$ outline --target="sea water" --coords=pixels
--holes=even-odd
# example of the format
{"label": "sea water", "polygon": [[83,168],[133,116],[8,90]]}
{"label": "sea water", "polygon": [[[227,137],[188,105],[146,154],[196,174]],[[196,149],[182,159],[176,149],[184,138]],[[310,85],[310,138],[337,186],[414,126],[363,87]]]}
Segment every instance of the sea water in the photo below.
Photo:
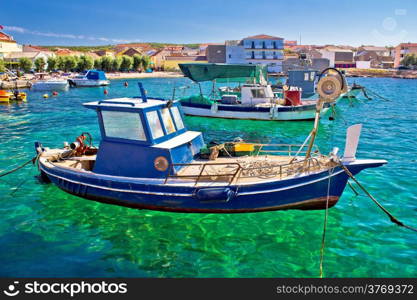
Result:
{"label": "sea water", "polygon": [[[38,168],[29,166],[0,179],[0,276],[91,277],[317,277],[319,273],[319,259],[324,216],[324,211],[285,211],[242,214],[188,214],[138,210],[90,201],[67,194],[51,184],[41,184],[36,178]],[[363,171],[357,178],[385,207],[406,224],[417,226],[417,104],[417,85],[415,80],[380,78],[348,79],[365,86],[392,101],[376,99],[341,100],[334,113],[335,120],[331,121],[328,114],[321,120],[317,143],[323,153],[329,153],[335,145],[343,152],[346,127],[361,122],[363,127],[357,158],[387,159],[388,164],[382,167]],[[329,211],[323,274],[328,277],[417,277],[417,234],[393,224],[361,191],[358,197],[347,186],[337,205]],[[47,99],[42,98],[43,93],[28,91],[28,103],[0,105],[0,170],[4,171],[15,167],[35,156],[34,142],[39,141],[49,147],[62,147],[64,141],[71,142],[81,133],[87,131],[93,135],[95,145],[99,144],[100,137],[95,112],[84,108],[81,103],[109,98],[139,95],[137,80],[127,80],[129,87],[124,86],[125,80],[113,80],[105,96],[103,88],[76,88]],[[245,140],[266,143],[302,143],[312,128],[312,121],[289,122],[249,121],[186,117],[186,124],[189,129],[203,131],[206,142],[213,140],[221,142],[239,137]],[[185,78],[162,79],[141,79],[150,96],[172,98],[174,86],[189,86],[189,89],[176,89],[176,96],[198,92],[198,87]],[[203,84],[203,91],[210,93],[211,84]]]}

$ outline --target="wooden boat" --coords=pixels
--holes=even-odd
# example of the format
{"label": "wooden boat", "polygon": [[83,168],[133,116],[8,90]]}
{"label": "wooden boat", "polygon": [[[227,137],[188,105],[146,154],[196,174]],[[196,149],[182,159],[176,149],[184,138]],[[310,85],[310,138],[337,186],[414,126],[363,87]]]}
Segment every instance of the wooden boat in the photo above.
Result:
{"label": "wooden boat", "polygon": [[314,139],[323,102],[318,102],[315,126],[310,135],[309,144],[297,145],[265,145],[235,141],[210,147],[205,144],[200,132],[187,130],[182,117],[180,102],[148,99],[141,85],[141,98],[123,98],[85,103],[85,107],[96,111],[101,134],[100,147],[94,148],[89,133],[83,133],[70,145],[60,149],[49,149],[35,142],[40,171],[43,177],[68,193],[84,198],[112,204],[136,208],[177,212],[197,212],[220,213],[253,212],[290,209],[321,209],[335,205],[347,184],[348,176],[340,165],[344,165],[355,175],[364,169],[384,165],[386,160],[356,159],[355,154],[359,138],[360,124],[349,129],[344,157],[339,158],[335,148],[330,155],[324,155],[314,148]]}
{"label": "wooden boat", "polygon": [[88,70],[85,75],[82,75],[74,77],[68,80],[70,87],[89,87],[102,86],[106,86],[110,84],[110,82],[107,78],[104,72],[99,70]]}
{"label": "wooden boat", "polygon": [[[220,98],[216,98],[216,93],[214,90],[214,81],[220,79],[226,79],[232,81],[257,77],[259,66],[255,65],[200,64],[190,64],[179,64],[185,76],[198,83],[205,81],[213,81],[212,98],[205,97],[200,90],[200,95],[195,95],[188,97],[181,98],[181,102],[185,115],[234,119],[267,120],[276,121],[303,120],[310,120],[315,118],[316,106],[317,99],[307,100],[301,98],[302,90],[298,89],[289,88],[283,91],[282,99],[272,90],[272,86],[264,81],[261,74],[259,82],[253,83],[246,83],[240,86],[237,90],[227,94],[230,90],[226,89],[220,90]],[[326,102],[320,114],[325,114],[332,104]]]}
{"label": "wooden boat", "polygon": [[0,90],[0,102],[5,102],[22,101],[26,101],[27,96],[25,92],[21,92],[17,91],[17,90],[13,92],[2,90]]}

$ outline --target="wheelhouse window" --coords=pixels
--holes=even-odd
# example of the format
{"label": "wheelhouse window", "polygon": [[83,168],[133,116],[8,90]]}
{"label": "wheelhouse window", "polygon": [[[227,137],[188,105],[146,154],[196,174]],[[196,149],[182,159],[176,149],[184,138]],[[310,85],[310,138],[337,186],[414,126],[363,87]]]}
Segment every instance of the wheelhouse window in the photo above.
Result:
{"label": "wheelhouse window", "polygon": [[158,116],[158,112],[156,111],[150,111],[146,113],[146,115],[151,130],[152,138],[155,139],[156,139],[163,136],[164,134],[160,120]]}
{"label": "wheelhouse window", "polygon": [[257,98],[266,98],[265,91],[262,89],[251,89],[252,97]]}
{"label": "wheelhouse window", "polygon": [[168,108],[164,108],[162,109],[161,110],[161,114],[164,126],[167,133],[168,134],[175,132],[175,126]]}
{"label": "wheelhouse window", "polygon": [[103,121],[106,137],[119,138],[134,140],[142,141],[146,141],[146,136],[142,124],[140,116],[138,113],[102,110],[101,114]]}
{"label": "wheelhouse window", "polygon": [[184,128],[184,124],[182,118],[182,117],[179,110],[177,106],[174,106],[170,108],[176,125],[177,126],[177,130],[180,130]]}

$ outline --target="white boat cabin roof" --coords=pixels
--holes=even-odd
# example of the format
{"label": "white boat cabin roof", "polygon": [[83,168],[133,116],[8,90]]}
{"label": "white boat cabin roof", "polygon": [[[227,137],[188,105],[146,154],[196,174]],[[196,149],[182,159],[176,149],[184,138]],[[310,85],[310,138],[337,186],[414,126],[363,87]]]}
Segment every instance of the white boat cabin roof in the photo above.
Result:
{"label": "white boat cabin roof", "polygon": [[157,99],[147,98],[147,102],[143,102],[142,98],[136,97],[123,97],[121,98],[113,98],[113,99],[97,101],[85,103],[83,105],[89,108],[96,107],[129,107],[141,109],[154,107],[157,106],[166,105],[166,100],[161,99]]}

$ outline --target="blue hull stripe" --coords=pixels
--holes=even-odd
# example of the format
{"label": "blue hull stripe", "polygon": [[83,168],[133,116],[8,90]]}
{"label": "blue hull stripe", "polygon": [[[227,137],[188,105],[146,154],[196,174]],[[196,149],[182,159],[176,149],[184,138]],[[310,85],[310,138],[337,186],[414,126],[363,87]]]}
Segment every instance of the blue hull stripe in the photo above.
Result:
{"label": "blue hull stripe", "polygon": [[[87,183],[76,181],[53,174],[47,171],[41,166],[41,170],[47,174],[47,175],[51,176],[76,184],[83,185],[95,188],[119,192],[135,193],[153,195],[169,196],[190,197],[194,194],[186,193],[174,193],[152,192],[135,190],[131,190],[99,186]],[[259,190],[252,192],[246,192],[238,193],[235,195],[240,196],[253,195],[257,194],[270,193],[288,190],[308,185],[325,180],[326,180],[330,177],[329,176],[323,177],[318,179],[294,185],[281,188],[266,190]],[[344,172],[342,169],[337,172],[335,172],[330,175],[332,177]],[[197,186],[196,188],[200,188],[203,186]]]}

